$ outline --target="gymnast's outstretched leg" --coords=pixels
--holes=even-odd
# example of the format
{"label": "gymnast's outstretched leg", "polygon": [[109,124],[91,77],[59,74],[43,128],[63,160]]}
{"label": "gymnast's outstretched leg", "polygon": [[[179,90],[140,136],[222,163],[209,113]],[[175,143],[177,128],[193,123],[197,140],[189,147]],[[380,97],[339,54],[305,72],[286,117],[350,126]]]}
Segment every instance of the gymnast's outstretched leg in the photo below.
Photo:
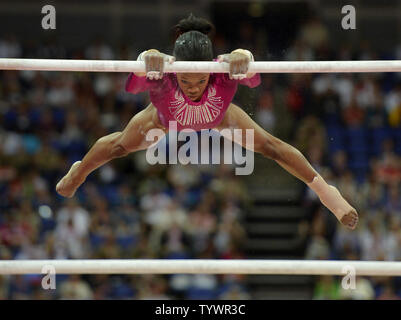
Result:
{"label": "gymnast's outstretched leg", "polygon": [[[221,130],[226,128],[231,129],[254,129],[254,144],[253,151],[260,153],[266,157],[274,160],[285,169],[308,185],[319,197],[321,201],[337,218],[341,223],[351,229],[355,228],[358,221],[358,215],[355,209],[345,200],[334,186],[328,185],[324,179],[316,172],[300,151],[288,144],[270,134],[258,125],[238,106],[231,104],[228,109],[222,122],[217,129]],[[235,142],[245,147],[245,137],[233,137]]]}
{"label": "gymnast's outstretched leg", "polygon": [[101,138],[97,141],[81,161],[74,162],[69,171],[60,181],[56,187],[56,191],[61,195],[65,197],[72,197],[77,189],[86,179],[90,173],[104,164],[113,159],[125,156],[129,153],[145,149],[155,142],[150,142],[145,140],[145,136],[150,129],[158,128],[162,130],[166,133],[167,129],[161,125],[157,113],[157,109],[151,104],[146,108],[134,116],[122,132],[116,132]]}

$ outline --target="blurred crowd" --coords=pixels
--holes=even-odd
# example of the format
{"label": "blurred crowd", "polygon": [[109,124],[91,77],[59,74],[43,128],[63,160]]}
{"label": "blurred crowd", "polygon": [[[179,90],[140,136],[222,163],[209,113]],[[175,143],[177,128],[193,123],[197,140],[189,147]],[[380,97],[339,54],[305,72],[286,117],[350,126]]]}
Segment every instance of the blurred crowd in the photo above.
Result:
{"label": "blurred crowd", "polygon": [[[127,74],[113,73],[32,72],[0,71],[0,259],[110,259],[114,258],[211,259],[245,258],[243,244],[247,234],[242,225],[249,198],[246,189],[235,176],[233,166],[221,165],[182,166],[178,165],[148,165],[143,151],[112,162],[95,171],[78,191],[74,199],[67,200],[55,194],[55,185],[74,161],[80,160],[97,139],[109,133],[122,130],[134,114],[146,107],[149,101],[146,94],[132,95],[123,91]],[[313,192],[306,188],[303,203],[311,208],[312,215],[304,221],[303,235],[307,241],[305,259],[401,260],[401,76],[390,73],[366,74],[312,74],[262,75],[262,85],[257,88],[252,113],[261,126],[299,148],[314,166],[331,184],[336,185],[360,214],[358,230],[350,231],[343,227],[321,206]],[[158,276],[133,276],[121,275],[73,276],[57,275],[57,290],[41,290],[41,275],[0,276],[0,299],[164,299],[175,298],[198,299],[246,299],[251,297],[242,276],[186,275]],[[326,60],[401,59],[401,44],[392,52],[380,52],[371,48],[368,42],[338,46],[331,44],[328,30],[320,19],[312,18],[303,24],[297,36],[280,58],[284,60]],[[68,50],[53,41],[40,45],[21,41],[10,35],[0,38],[0,57],[13,57],[135,60],[139,52],[127,45],[117,49],[98,39],[81,50]],[[398,278],[357,278],[357,290],[342,290],[340,278],[325,276],[315,280],[314,299],[395,299],[401,297],[401,285]],[[217,33],[215,39],[216,55],[241,47],[250,49],[258,60],[269,60],[268,41],[260,36],[260,30],[246,22],[241,25],[237,40],[230,40]],[[237,99],[251,100],[240,95]]]}

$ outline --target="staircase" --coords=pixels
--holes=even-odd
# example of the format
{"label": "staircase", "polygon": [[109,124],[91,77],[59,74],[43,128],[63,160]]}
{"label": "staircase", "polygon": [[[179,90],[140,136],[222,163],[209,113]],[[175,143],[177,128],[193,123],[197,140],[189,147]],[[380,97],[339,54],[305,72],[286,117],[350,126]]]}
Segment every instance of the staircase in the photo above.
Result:
{"label": "staircase", "polygon": [[[307,218],[308,212],[299,205],[303,185],[274,162],[255,155],[255,172],[244,180],[252,200],[252,206],[246,214],[245,221],[245,227],[247,234],[247,241],[245,248],[247,259],[303,259],[306,247],[305,239],[299,234],[300,223]],[[248,287],[253,299],[311,299],[313,287],[313,276],[261,275],[253,275],[248,277]]]}

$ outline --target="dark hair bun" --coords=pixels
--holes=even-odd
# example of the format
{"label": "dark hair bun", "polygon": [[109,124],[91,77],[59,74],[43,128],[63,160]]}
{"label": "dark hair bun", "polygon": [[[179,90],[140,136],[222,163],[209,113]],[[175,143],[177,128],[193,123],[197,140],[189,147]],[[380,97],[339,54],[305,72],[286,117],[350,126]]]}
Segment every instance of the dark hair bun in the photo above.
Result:
{"label": "dark hair bun", "polygon": [[191,13],[188,17],[179,21],[179,23],[175,26],[176,38],[182,34],[191,31],[198,31],[206,35],[211,35],[211,34],[214,30],[214,26],[212,23],[205,19],[196,17]]}

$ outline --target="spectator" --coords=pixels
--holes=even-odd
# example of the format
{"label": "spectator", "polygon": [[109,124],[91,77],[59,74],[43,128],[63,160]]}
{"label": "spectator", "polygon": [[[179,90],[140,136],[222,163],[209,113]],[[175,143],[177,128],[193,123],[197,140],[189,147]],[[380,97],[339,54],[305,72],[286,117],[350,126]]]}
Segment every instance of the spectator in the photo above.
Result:
{"label": "spectator", "polygon": [[390,125],[394,127],[398,127],[400,125],[401,121],[401,81],[398,81],[398,82],[392,90],[386,95],[385,100],[385,107],[387,112],[389,116],[389,121]]}
{"label": "spectator", "polygon": [[371,300],[375,298],[374,290],[370,281],[367,279],[363,277],[356,277],[355,284],[355,288],[349,289],[340,288],[340,297],[341,299],[350,300]]}
{"label": "spectator", "polygon": [[334,277],[329,275],[324,275],[326,276],[319,276],[319,280],[316,282],[313,295],[313,299],[316,300],[336,300],[340,299],[340,284],[338,280]]}
{"label": "spectator", "polygon": [[398,183],[401,179],[401,168],[399,156],[394,152],[394,146],[392,140],[385,140],[383,143],[383,152],[381,156],[375,164],[374,169],[377,178],[382,184],[389,185],[394,183]]}
{"label": "spectator", "polygon": [[376,299],[379,300],[400,300],[400,298],[395,292],[395,290],[393,285],[389,280],[382,289],[380,294],[378,295]]}
{"label": "spectator", "polygon": [[273,104],[274,102],[273,98],[272,93],[266,90],[266,91],[261,94],[259,101],[259,107],[257,111],[256,116],[257,119],[259,124],[267,131],[273,134],[275,125],[276,119],[273,108]]}
{"label": "spectator", "polygon": [[360,235],[361,251],[361,259],[364,260],[373,260],[371,261],[384,260],[385,258],[385,240],[383,234],[383,228],[379,221],[380,217],[376,217],[369,220],[368,221],[366,229],[362,230]]}
{"label": "spectator", "polygon": [[66,199],[66,205],[61,208],[57,213],[57,223],[59,227],[64,226],[68,224],[71,224],[74,230],[74,232],[78,237],[83,238],[87,236],[89,231],[90,220],[89,213],[85,209],[81,207],[76,199]]}
{"label": "spectator", "polygon": [[310,240],[306,250],[305,259],[310,260],[325,260],[329,259],[330,251],[330,246],[329,242],[325,239],[326,233],[326,228],[323,215],[320,211],[313,222],[312,229],[312,236]]}
{"label": "spectator", "polygon": [[17,40],[15,36],[14,36],[10,34],[8,35],[2,39],[0,37],[0,58],[17,58],[21,57],[22,51],[21,45],[20,44]]}
{"label": "spectator", "polygon": [[195,209],[194,211],[190,212],[189,217],[190,228],[189,230],[193,237],[195,251],[198,253],[202,251],[206,248],[208,242],[211,236],[215,231],[217,226],[217,220],[215,215],[211,211],[210,204],[205,203],[201,202]]}
{"label": "spectator", "polygon": [[318,49],[325,45],[328,41],[328,37],[329,37],[327,28],[317,16],[311,16],[303,26],[300,32],[300,39],[306,43],[306,45],[314,50]]}
{"label": "spectator", "polygon": [[82,279],[79,275],[71,275],[67,280],[60,285],[60,298],[63,300],[89,300],[93,299],[93,293],[87,282]]}

